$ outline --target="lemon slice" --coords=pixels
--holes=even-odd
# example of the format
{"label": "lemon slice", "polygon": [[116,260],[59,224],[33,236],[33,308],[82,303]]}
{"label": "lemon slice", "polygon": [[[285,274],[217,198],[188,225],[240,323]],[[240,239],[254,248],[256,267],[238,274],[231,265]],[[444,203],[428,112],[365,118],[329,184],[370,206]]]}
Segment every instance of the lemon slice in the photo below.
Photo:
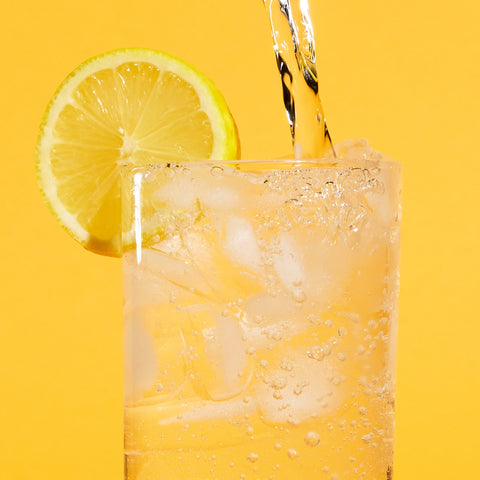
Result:
{"label": "lemon slice", "polygon": [[239,158],[239,141],[234,121],[222,96],[210,80],[191,66],[171,56],[157,51],[141,49],[124,49],[110,52],[87,60],[69,75],[60,86],[48,106],[43,119],[37,145],[37,172],[40,187],[48,204],[56,218],[71,235],[87,249],[104,255],[119,256],[122,250],[121,233],[121,198],[119,177],[122,164],[143,165],[162,161],[179,162],[194,160],[229,160]]}

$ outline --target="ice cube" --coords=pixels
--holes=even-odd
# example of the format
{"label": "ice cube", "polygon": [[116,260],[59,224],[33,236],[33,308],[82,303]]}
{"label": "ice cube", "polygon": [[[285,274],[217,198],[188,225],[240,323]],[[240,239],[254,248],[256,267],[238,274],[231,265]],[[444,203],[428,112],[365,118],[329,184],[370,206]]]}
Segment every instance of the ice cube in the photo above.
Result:
{"label": "ice cube", "polygon": [[364,139],[350,139],[339,143],[335,145],[335,149],[338,159],[354,160],[363,159],[367,159],[371,157],[373,153],[373,151],[369,145],[368,140]]}
{"label": "ice cube", "polygon": [[144,391],[150,389],[155,384],[159,371],[159,364],[155,350],[155,344],[153,336],[142,323],[141,316],[136,312],[128,316],[124,326],[124,391],[125,399],[127,403],[136,401],[142,398]]}
{"label": "ice cube", "polygon": [[256,235],[250,222],[245,218],[234,216],[229,216],[225,222],[225,234],[223,247],[232,261],[250,270],[258,273],[262,271],[262,265],[261,252],[257,242]]}
{"label": "ice cube", "polygon": [[154,204],[161,205],[162,203],[173,204],[176,208],[189,210],[195,206],[198,197],[197,190],[191,177],[179,174],[176,174],[166,182],[154,193],[152,197]]}
{"label": "ice cube", "polygon": [[[170,289],[192,293],[201,297],[207,296],[212,292],[212,287],[204,274],[198,269],[191,265],[191,256],[183,251],[179,251],[178,256],[182,257],[178,259],[173,255],[162,253],[164,252],[148,249],[142,249],[142,262],[141,267],[144,275],[155,278],[157,284],[161,282],[166,283]],[[148,283],[140,278],[142,286]],[[138,273],[141,278],[142,273]]]}
{"label": "ice cube", "polygon": [[245,336],[239,320],[226,312],[220,313],[205,305],[204,309],[189,313],[190,322],[187,327],[183,329],[183,336],[187,346],[188,360],[192,373],[192,379],[194,387],[199,395],[206,399],[223,400],[234,397],[244,391],[250,379],[252,366],[247,356]]}
{"label": "ice cube", "polygon": [[295,238],[291,235],[286,233],[280,235],[278,238],[278,246],[277,250],[272,256],[274,268],[280,280],[287,289],[293,293],[298,292],[298,286],[302,284],[304,279],[304,268],[301,256],[296,245]]}

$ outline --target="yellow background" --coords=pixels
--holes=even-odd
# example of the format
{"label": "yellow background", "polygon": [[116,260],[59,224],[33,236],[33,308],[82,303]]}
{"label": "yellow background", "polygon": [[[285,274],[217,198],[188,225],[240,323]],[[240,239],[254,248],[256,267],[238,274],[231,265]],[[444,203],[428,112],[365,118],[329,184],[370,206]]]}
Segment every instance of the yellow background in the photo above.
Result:
{"label": "yellow background", "polygon": [[[28,0],[3,3],[1,21],[1,87],[0,246],[1,256],[0,385],[0,480],[102,480],[122,478],[121,319],[121,261],[86,253],[57,225],[42,201],[34,176],[34,149],[38,126],[48,100],[62,79],[85,58],[119,47],[136,46],[160,49],[193,63],[214,80],[226,98],[239,125],[244,158],[277,156],[289,152],[289,133],[282,109],[280,88],[261,0],[118,0],[114,2],[49,0],[40,2]],[[369,138],[373,146],[404,163],[404,209],[395,476],[396,480],[478,478],[480,366],[479,275],[480,83],[479,8],[477,0],[437,1],[310,0],[319,53],[322,98],[334,140],[363,136]]]}

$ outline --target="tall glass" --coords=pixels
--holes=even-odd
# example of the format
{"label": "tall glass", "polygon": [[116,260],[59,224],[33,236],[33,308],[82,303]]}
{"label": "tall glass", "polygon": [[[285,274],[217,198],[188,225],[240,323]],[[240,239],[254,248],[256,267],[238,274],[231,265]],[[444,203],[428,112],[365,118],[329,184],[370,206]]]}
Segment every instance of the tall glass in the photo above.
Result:
{"label": "tall glass", "polygon": [[401,168],[398,164],[362,150],[364,146],[340,160],[266,160],[262,161],[166,163],[131,169],[124,174],[124,197],[125,393],[125,478],[129,480],[180,480],[355,479],[376,480],[392,478],[396,336],[397,325]]}

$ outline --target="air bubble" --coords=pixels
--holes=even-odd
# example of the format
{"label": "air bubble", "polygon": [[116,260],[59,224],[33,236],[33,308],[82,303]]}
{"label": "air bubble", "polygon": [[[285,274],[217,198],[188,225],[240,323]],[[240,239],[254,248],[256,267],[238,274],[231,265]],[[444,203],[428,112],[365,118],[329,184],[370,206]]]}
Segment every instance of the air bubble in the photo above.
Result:
{"label": "air bubble", "polygon": [[259,457],[256,453],[251,453],[247,455],[247,460],[252,463],[254,463],[258,461]]}
{"label": "air bubble", "polygon": [[338,333],[339,337],[343,337],[347,335],[348,334],[348,330],[344,327],[340,327],[338,330]]}
{"label": "air bubble", "polygon": [[272,388],[277,389],[277,390],[285,388],[287,384],[287,381],[283,378],[277,378],[273,380],[271,384]]}
{"label": "air bubble", "polygon": [[307,352],[307,356],[312,359],[319,361],[323,360],[325,354],[322,346],[315,346],[308,350]]}
{"label": "air bubble", "polygon": [[210,173],[211,175],[216,177],[221,175],[223,172],[223,168],[219,166],[214,166],[210,169]]}
{"label": "air bubble", "polygon": [[291,362],[287,359],[285,357],[281,359],[280,368],[284,370],[291,371],[293,370],[293,366]]}
{"label": "air bubble", "polygon": [[357,356],[358,355],[362,355],[364,354],[366,350],[364,346],[362,345],[358,345],[356,349]]}
{"label": "air bubble", "polygon": [[360,415],[365,415],[367,414],[367,410],[366,407],[359,407],[359,409],[358,410]]}
{"label": "air bubble", "polygon": [[321,318],[317,315],[316,314],[312,314],[307,317],[307,320],[314,325],[320,325],[322,322]]}
{"label": "air bubble", "polygon": [[304,440],[306,444],[307,445],[313,447],[317,446],[320,442],[320,435],[316,432],[308,432],[305,436]]}
{"label": "air bubble", "polygon": [[291,459],[296,459],[298,456],[298,454],[296,450],[294,449],[289,449],[287,452],[288,457]]}
{"label": "air bubble", "polygon": [[368,444],[369,443],[372,441],[374,435],[372,434],[374,433],[369,433],[363,436],[362,435],[362,440],[366,443]]}
{"label": "air bubble", "polygon": [[345,361],[346,359],[346,354],[344,353],[339,353],[338,352],[337,357],[340,361]]}

